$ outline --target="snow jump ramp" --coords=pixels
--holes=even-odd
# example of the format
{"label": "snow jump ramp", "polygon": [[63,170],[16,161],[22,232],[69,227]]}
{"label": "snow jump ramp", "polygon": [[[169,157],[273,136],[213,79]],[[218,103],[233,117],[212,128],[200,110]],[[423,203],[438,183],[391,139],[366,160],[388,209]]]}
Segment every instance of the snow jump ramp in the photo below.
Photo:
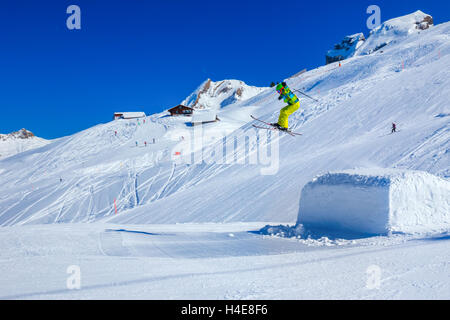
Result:
{"label": "snow jump ramp", "polygon": [[349,170],[333,173],[329,173],[316,177],[303,188],[301,194],[298,218],[297,223],[308,227],[349,232],[363,234],[387,234],[392,232],[407,233],[430,232],[450,229],[450,182],[426,172],[394,169],[381,169],[371,170],[366,169],[362,170]]}

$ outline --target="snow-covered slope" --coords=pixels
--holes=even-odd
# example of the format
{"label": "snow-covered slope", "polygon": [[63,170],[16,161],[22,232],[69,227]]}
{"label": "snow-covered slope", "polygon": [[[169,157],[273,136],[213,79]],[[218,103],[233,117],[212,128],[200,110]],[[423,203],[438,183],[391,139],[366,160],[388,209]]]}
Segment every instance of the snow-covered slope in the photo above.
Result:
{"label": "snow-covered slope", "polygon": [[[302,98],[302,110],[292,116],[291,125],[305,134],[302,138],[294,139],[288,136],[280,136],[279,169],[275,176],[262,176],[258,166],[225,166],[217,164],[190,167],[189,171],[202,170],[214,175],[214,179],[207,180],[195,187],[156,202],[145,208],[137,208],[134,215],[120,215],[113,221],[145,222],[230,221],[246,220],[283,221],[295,221],[298,208],[298,200],[302,186],[315,175],[325,171],[345,169],[356,167],[392,167],[424,170],[446,178],[450,177],[449,162],[449,117],[438,116],[449,112],[447,101],[450,94],[449,70],[445,67],[450,64],[449,27],[448,23],[412,36],[400,45],[393,46],[382,55],[358,57],[349,60],[340,68],[323,67],[309,72],[290,82],[291,87],[306,87],[309,93],[320,99],[320,105]],[[275,94],[268,92],[248,101],[249,105],[258,104],[262,107],[255,113],[270,121],[276,119],[281,104],[277,102]],[[397,122],[401,131],[393,135],[389,134],[391,122]],[[250,124],[243,127],[244,132],[250,133],[253,129]],[[196,198],[196,203],[182,200]],[[402,60],[407,61],[402,72]],[[146,213],[150,210],[154,213],[150,216]],[[178,210],[171,210],[175,204]]]}
{"label": "snow-covered slope", "polygon": [[215,82],[210,79],[208,79],[200,85],[195,91],[184,100],[181,104],[197,109],[219,109],[228,105],[249,99],[250,99],[268,88],[262,88],[246,85],[243,81],[235,80],[226,80]]}
{"label": "snow-covered slope", "polygon": [[[446,179],[450,177],[449,127],[450,75],[450,24],[446,23],[422,32],[411,34],[401,42],[393,43],[384,50],[383,54],[359,56],[346,60],[342,67],[324,66],[288,80],[292,88],[304,88],[307,93],[319,99],[319,103],[301,97],[301,109],[290,118],[290,125],[304,136],[296,138],[287,135],[273,136],[273,156],[263,161],[261,152],[258,163],[237,163],[233,157],[262,150],[265,132],[253,129],[250,114],[273,122],[283,106],[273,89],[267,89],[247,100],[230,105],[219,111],[220,122],[204,125],[199,132],[188,126],[189,119],[155,115],[143,120],[121,120],[99,125],[35,150],[29,151],[0,161],[0,221],[1,225],[86,221],[94,221],[105,218],[118,223],[230,222],[239,221],[296,222],[300,193],[304,185],[316,175],[332,170],[340,170],[358,167],[375,167],[423,170]],[[215,151],[224,150],[223,140],[229,141],[236,139],[235,150],[227,153],[229,161],[217,161]],[[391,122],[396,122],[400,132],[389,135]],[[191,156],[190,151],[203,149],[202,157],[198,152]],[[271,174],[261,174],[264,168]]]}
{"label": "snow-covered slope", "polygon": [[[351,58],[340,68],[325,66],[309,72],[289,81],[291,88],[305,87],[308,93],[321,100],[319,105],[307,99],[302,99],[300,111],[291,117],[291,126],[305,135],[297,139],[285,135],[279,137],[279,168],[275,175],[261,176],[261,166],[209,164],[204,163],[189,167],[187,171],[196,176],[196,185],[146,206],[134,209],[132,214],[120,215],[112,221],[148,223],[153,222],[224,221],[295,221],[298,210],[298,201],[302,187],[316,175],[331,170],[339,170],[357,167],[387,167],[424,170],[444,178],[450,178],[449,125],[450,117],[441,115],[448,115],[448,102],[450,95],[450,71],[447,67],[450,63],[450,24],[446,23],[418,34],[414,34],[404,41],[385,50],[383,54]],[[269,121],[276,119],[279,110],[283,105],[277,101],[276,94],[267,91],[243,104],[261,106],[253,113]],[[254,130],[249,122],[238,135],[251,134]],[[396,122],[400,130],[397,134],[389,134],[391,122]],[[195,203],[184,199],[196,199]]]}
{"label": "snow-covered slope", "polygon": [[[0,162],[0,181],[6,183],[0,187],[4,195],[0,197],[0,216],[1,224],[31,223],[86,222],[119,212],[154,201],[186,187],[201,178],[192,173],[183,178],[182,172],[188,173],[186,166],[179,166],[175,161],[198,148],[202,148],[200,144],[192,144],[194,128],[190,127],[190,117],[170,117],[163,113],[140,119],[118,120],[96,126],[70,136],[58,139],[43,147],[10,157]],[[206,135],[202,142],[206,146],[229,134],[247,122],[254,108],[244,108],[230,107],[219,112],[221,122],[205,125],[199,129]],[[175,188],[168,185],[172,183],[180,178]]]}
{"label": "snow-covered slope", "polygon": [[22,152],[32,149],[40,147],[50,143],[50,141],[36,136],[31,132],[23,128],[21,130],[7,134],[0,134],[0,159],[8,157],[16,154]]}

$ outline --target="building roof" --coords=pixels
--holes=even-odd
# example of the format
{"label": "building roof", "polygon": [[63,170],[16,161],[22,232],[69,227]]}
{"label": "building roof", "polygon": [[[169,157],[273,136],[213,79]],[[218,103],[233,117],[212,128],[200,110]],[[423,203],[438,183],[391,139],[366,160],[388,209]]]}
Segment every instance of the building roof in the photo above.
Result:
{"label": "building roof", "polygon": [[135,118],[144,117],[146,116],[145,112],[115,112],[114,115],[120,115],[124,117],[125,118]]}
{"label": "building roof", "polygon": [[180,108],[192,110],[194,110],[193,108],[182,105],[177,105],[179,106],[176,106],[172,108],[168,109],[168,111],[170,111]]}

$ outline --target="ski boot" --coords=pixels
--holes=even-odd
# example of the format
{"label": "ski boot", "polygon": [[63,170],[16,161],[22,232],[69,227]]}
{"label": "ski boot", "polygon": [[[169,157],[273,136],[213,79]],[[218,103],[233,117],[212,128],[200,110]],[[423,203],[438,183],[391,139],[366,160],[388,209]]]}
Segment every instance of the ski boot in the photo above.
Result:
{"label": "ski boot", "polygon": [[277,129],[281,131],[288,131],[288,128],[285,128],[281,126],[277,123],[272,123],[271,125]]}

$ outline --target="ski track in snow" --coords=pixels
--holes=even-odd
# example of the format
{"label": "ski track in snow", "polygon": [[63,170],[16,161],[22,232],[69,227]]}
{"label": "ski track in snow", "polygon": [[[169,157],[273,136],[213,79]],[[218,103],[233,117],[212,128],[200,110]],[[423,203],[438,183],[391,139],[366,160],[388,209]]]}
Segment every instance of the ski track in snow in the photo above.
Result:
{"label": "ski track in snow", "polygon": [[[448,295],[449,284],[443,281],[442,275],[450,267],[448,250],[441,249],[449,239],[448,235],[411,236],[399,235],[389,239],[382,237],[367,239],[363,238],[326,246],[324,240],[303,240],[261,236],[244,230],[251,230],[256,225],[205,225],[125,226],[92,224],[88,227],[78,223],[70,227],[73,233],[67,234],[67,225],[38,226],[39,232],[47,235],[38,239],[31,228],[10,227],[1,236],[3,242],[20,241],[12,255],[33,262],[36,268],[46,270],[40,281],[34,283],[33,287],[24,290],[31,275],[24,273],[26,269],[18,268],[6,282],[8,291],[0,291],[2,299],[71,298],[91,299],[96,297],[119,298],[181,298],[187,293],[191,299],[265,299],[293,297],[338,298],[381,299],[394,299],[406,297],[432,298],[434,290]],[[66,267],[74,263],[79,264],[83,275],[81,290],[65,289]],[[366,287],[366,269],[373,264],[379,265],[382,271],[380,289],[370,290]],[[15,288],[8,286],[17,276],[24,280]],[[10,262],[2,260],[1,268],[8,266]],[[0,257],[11,256],[10,252],[3,252]],[[413,291],[414,287],[421,287],[420,291]],[[22,250],[27,250],[27,255],[23,256]],[[53,241],[56,236],[60,243]],[[412,260],[417,262],[411,267]],[[347,284],[341,287],[335,284]]]}

